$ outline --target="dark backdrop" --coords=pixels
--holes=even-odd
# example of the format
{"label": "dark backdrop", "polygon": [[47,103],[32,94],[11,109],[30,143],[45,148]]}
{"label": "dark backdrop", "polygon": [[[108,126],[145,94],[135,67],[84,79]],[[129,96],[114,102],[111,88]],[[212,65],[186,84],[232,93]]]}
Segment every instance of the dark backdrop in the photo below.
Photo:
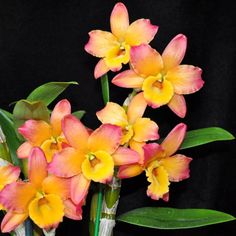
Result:
{"label": "dark backdrop", "polygon": [[[88,112],[84,118],[85,124],[93,128],[97,127],[99,123],[95,116],[95,112],[103,107],[100,88],[100,81],[93,80],[93,70],[97,59],[86,53],[83,48],[88,39],[88,32],[93,29],[109,30],[109,19],[112,8],[117,1],[111,0],[64,0],[46,1],[0,0],[0,107],[9,110],[13,108],[8,104],[25,97],[37,86],[49,81],[78,81],[80,85],[69,88],[61,97],[70,99],[74,110],[83,109]],[[157,110],[148,109],[146,114],[152,117],[160,125],[160,134],[165,135],[179,122],[184,121],[190,130],[210,126],[220,126],[235,134],[236,123],[235,106],[235,97],[236,84],[235,80],[236,56],[236,29],[234,1],[178,0],[138,0],[134,1],[124,1],[129,11],[131,22],[139,18],[150,18],[153,23],[160,26],[158,33],[151,45],[161,51],[176,34],[183,33],[188,37],[188,47],[184,63],[198,66],[202,68],[205,85],[201,91],[195,94],[186,96],[188,111],[186,118],[182,120],[164,107]],[[141,206],[165,206],[183,208],[207,208],[224,211],[236,215],[236,183],[236,160],[235,141],[214,143],[181,152],[194,158],[191,164],[191,178],[183,182],[171,184],[170,191],[170,201],[166,203],[149,199],[146,195],[147,182],[145,176],[123,181],[120,204],[118,214]],[[116,226],[114,236],[135,236],[148,234],[161,236],[188,235],[235,235],[236,223],[230,222],[213,226],[191,230],[167,231],[144,229],[121,223]],[[87,235],[87,229],[88,207],[84,207],[85,220],[81,222],[66,220],[58,228],[57,235]],[[111,101],[122,102],[129,91],[111,85]]]}

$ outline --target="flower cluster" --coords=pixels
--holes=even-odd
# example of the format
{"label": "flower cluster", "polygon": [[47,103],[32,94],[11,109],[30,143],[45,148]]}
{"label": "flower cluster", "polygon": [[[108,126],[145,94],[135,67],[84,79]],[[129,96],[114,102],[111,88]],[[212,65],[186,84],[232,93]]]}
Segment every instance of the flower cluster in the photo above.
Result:
{"label": "flower cluster", "polygon": [[2,232],[11,232],[29,216],[35,224],[47,231],[57,227],[62,220],[64,216],[79,221],[82,217],[82,207],[85,203],[87,194],[92,181],[106,184],[110,182],[114,175],[121,179],[133,177],[145,172],[149,185],[147,189],[147,195],[156,200],[161,198],[167,202],[169,198],[169,188],[170,182],[177,182],[189,177],[189,165],[191,158],[176,153],[184,139],[186,131],[186,125],[182,123],[178,124],[161,143],[157,142],[159,138],[158,125],[148,117],[143,117],[148,106],[155,108],[166,105],[180,117],[184,117],[186,113],[186,105],[183,95],[193,93],[199,90],[203,85],[200,68],[189,65],[180,65],[186,50],[187,40],[185,36],[180,34],[173,38],[161,54],[149,45],[157,32],[158,27],[151,24],[148,19],[140,19],[130,24],[127,10],[124,4],[117,3],[112,12],[110,20],[111,26],[111,32],[94,30],[89,33],[90,38],[84,49],[89,53],[97,57],[101,58],[95,68],[94,74],[96,78],[100,77],[110,70],[114,72],[121,70],[123,64],[129,64],[130,68],[118,74],[111,81],[117,86],[134,89],[123,105],[112,102],[108,102],[105,107],[96,113],[97,117],[102,123],[96,130],[89,129],[75,116],[71,112],[70,103],[65,99],[58,102],[51,113],[50,121],[30,119],[20,126],[18,130],[25,140],[17,150],[17,155],[27,163],[27,172],[28,178],[24,180],[20,177],[20,169],[5,161],[0,168],[0,206],[7,212],[2,222],[1,227]]}

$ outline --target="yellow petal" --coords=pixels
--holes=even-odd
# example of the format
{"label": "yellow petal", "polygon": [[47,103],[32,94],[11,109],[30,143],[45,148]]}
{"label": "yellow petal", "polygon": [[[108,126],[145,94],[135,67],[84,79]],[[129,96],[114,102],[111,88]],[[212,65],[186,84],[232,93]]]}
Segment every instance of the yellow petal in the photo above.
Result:
{"label": "yellow petal", "polygon": [[143,93],[138,93],[137,95],[133,97],[128,107],[128,109],[127,114],[129,123],[132,124],[138,119],[136,118],[141,118],[143,115],[147,106],[147,103],[144,98]]}
{"label": "yellow petal", "polygon": [[126,31],[129,25],[129,17],[128,12],[124,4],[119,2],[115,5],[111,14],[110,20],[111,28],[112,33],[120,40],[118,41],[123,41],[125,36]]}
{"label": "yellow petal", "polygon": [[169,187],[168,187],[170,183],[168,179],[168,174],[164,167],[163,166],[159,166],[158,162],[154,161],[149,166],[146,171],[146,176],[149,178],[147,179],[151,184],[148,186],[147,195],[151,197],[152,199],[157,200],[160,198],[163,198],[164,194],[168,193],[169,189]]}
{"label": "yellow petal", "polygon": [[108,102],[104,108],[96,113],[97,116],[100,121],[104,124],[104,123],[108,123],[122,127],[124,127],[128,124],[127,120],[127,116],[124,109],[119,104],[111,102]]}
{"label": "yellow petal", "polygon": [[86,160],[83,162],[82,167],[82,171],[84,175],[88,180],[92,180],[96,182],[99,182],[104,183],[109,180],[110,180],[113,174],[114,170],[114,163],[111,155],[106,152],[102,151],[96,151],[98,152],[94,152],[91,156],[88,156]]}
{"label": "yellow petal", "polygon": [[64,215],[64,207],[63,202],[60,197],[54,194],[49,194],[42,197],[37,197],[30,203],[29,208],[29,215],[33,222],[41,228],[46,228],[55,227],[58,223],[63,221],[62,220]]}
{"label": "yellow petal", "polygon": [[133,136],[134,133],[132,125],[129,125],[125,126],[122,130],[123,135],[121,141],[121,143],[119,144],[123,145],[129,142]]}
{"label": "yellow petal", "polygon": [[174,90],[172,85],[169,81],[165,80],[164,80],[161,82],[159,82],[159,76],[149,76],[144,82],[142,88],[144,92],[144,97],[148,103],[148,104],[154,108],[167,104],[170,101],[174,94]]}

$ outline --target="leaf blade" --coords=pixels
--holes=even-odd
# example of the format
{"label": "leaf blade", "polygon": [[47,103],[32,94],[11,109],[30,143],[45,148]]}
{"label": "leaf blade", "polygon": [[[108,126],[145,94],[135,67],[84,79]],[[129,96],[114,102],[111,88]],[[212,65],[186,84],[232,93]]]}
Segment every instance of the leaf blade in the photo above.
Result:
{"label": "leaf blade", "polygon": [[227,214],[223,212],[213,210],[205,209],[183,209],[155,207],[145,207],[143,208],[139,208],[123,214],[119,216],[117,220],[127,223],[144,227],[152,228],[157,229],[180,229],[195,228],[210,225],[231,221],[236,219],[231,215]]}
{"label": "leaf blade", "polygon": [[193,147],[198,146],[212,142],[218,141],[222,141],[231,140],[235,139],[235,138],[232,134],[225,130],[219,127],[210,127],[206,128],[203,128],[195,130],[189,131],[188,131],[182,144],[180,148],[181,149],[185,149]]}

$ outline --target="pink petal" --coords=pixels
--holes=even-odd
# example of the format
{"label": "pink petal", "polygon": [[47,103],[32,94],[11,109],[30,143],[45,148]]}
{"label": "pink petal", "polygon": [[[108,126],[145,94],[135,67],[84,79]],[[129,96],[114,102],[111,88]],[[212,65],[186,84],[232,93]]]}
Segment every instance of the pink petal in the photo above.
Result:
{"label": "pink petal", "polygon": [[161,56],[157,51],[150,46],[146,44],[141,44],[143,45],[132,47],[130,53],[130,60],[132,67],[137,74],[142,77],[153,76],[155,76],[160,73],[163,68],[163,64]]}
{"label": "pink petal", "polygon": [[118,147],[121,141],[122,135],[122,131],[120,127],[115,125],[107,124],[103,124],[91,134],[89,138],[88,143],[89,150],[93,152],[100,151],[104,151],[110,154],[112,154]]}
{"label": "pink petal", "polygon": [[65,207],[64,212],[66,217],[74,220],[81,220],[82,218],[82,208],[80,213],[77,208],[79,207],[77,205],[73,203],[70,199],[66,199],[68,200],[64,201],[64,205]]}
{"label": "pink petal", "polygon": [[164,150],[165,150],[166,156],[170,156],[178,150],[184,139],[186,132],[187,126],[183,123],[179,123],[181,124],[176,125],[167,136],[164,140],[161,145]]}
{"label": "pink petal", "polygon": [[142,167],[138,164],[130,164],[132,165],[128,165],[120,166],[118,171],[117,176],[121,179],[134,177],[142,173],[143,171]]}
{"label": "pink petal", "polygon": [[204,82],[201,77],[202,71],[200,68],[189,65],[181,65],[174,68],[167,73],[166,78],[167,80],[171,82],[174,88],[175,93],[180,94],[190,94],[195,92],[199,90],[203,86]]}
{"label": "pink petal", "polygon": [[71,113],[71,106],[68,100],[66,99],[64,99],[57,103],[53,110],[51,114],[50,122],[52,126],[53,131],[53,135],[55,136],[59,136],[60,135],[62,131],[61,126],[62,126],[61,124],[63,117]]}
{"label": "pink petal", "polygon": [[137,95],[133,97],[128,107],[127,115],[128,117],[129,123],[132,124],[138,119],[136,118],[141,118],[146,110],[147,104],[146,100],[144,98],[143,93],[138,93]]}
{"label": "pink petal", "polygon": [[90,184],[91,181],[85,178],[83,174],[79,174],[79,175],[72,177],[71,184],[71,198],[73,202],[77,205],[84,201],[88,193],[88,191]]}
{"label": "pink petal", "polygon": [[146,166],[152,161],[158,159],[161,154],[163,153],[163,149],[162,146],[156,143],[149,143],[143,146],[144,155],[144,158],[143,165]]}
{"label": "pink petal", "polygon": [[169,180],[173,182],[178,182],[183,180],[189,178],[189,172],[190,172],[189,168],[189,164],[191,161],[193,159],[180,154],[173,155],[175,156],[165,158],[161,160],[161,165],[164,166],[165,170],[167,171],[169,176]]}
{"label": "pink petal", "polygon": [[51,163],[49,163],[48,167],[48,171],[53,174],[59,177],[64,177],[66,178],[74,176],[80,173],[81,173],[81,166],[85,158],[85,154],[77,151],[73,148],[69,147],[64,149],[60,152],[55,154]]}
{"label": "pink petal", "polygon": [[112,33],[104,31],[98,30],[94,30],[88,33],[90,37],[88,42],[85,46],[85,51],[86,51],[94,56],[102,58],[106,56],[109,51],[114,49],[115,46],[116,48],[119,43],[118,43],[117,39]]}
{"label": "pink petal", "polygon": [[119,2],[114,7],[111,14],[110,20],[111,28],[111,32],[121,41],[123,41],[125,36],[125,34],[129,25],[129,17],[127,9],[123,3]]}
{"label": "pink petal", "polygon": [[19,128],[18,129],[19,133],[27,140],[32,144],[35,146],[40,146],[42,142],[51,137],[52,133],[51,126],[47,123],[45,121],[39,120],[28,120]]}
{"label": "pink petal", "polygon": [[186,50],[187,44],[187,40],[186,36],[182,34],[177,34],[179,35],[175,36],[167,46],[164,51],[162,55],[162,58],[164,63],[165,71],[167,71],[179,65],[184,57]]}
{"label": "pink petal", "polygon": [[176,94],[174,94],[174,95],[168,104],[169,108],[177,115],[182,118],[184,118],[186,114],[187,110],[186,104],[184,96]]}
{"label": "pink petal", "polygon": [[132,70],[128,70],[124,71],[115,76],[112,80],[112,83],[120,87],[129,88],[141,88],[144,80],[145,79],[141,77]]}
{"label": "pink petal", "polygon": [[8,233],[12,231],[17,228],[20,224],[24,222],[28,216],[28,214],[26,213],[17,213],[10,211],[8,211],[4,217],[1,223],[1,229],[2,233]]}
{"label": "pink petal", "polygon": [[71,146],[75,148],[80,148],[78,149],[82,150],[87,148],[87,145],[89,134],[86,128],[75,116],[71,115],[68,115],[63,118],[62,125],[63,132],[66,138],[66,139]]}
{"label": "pink petal", "polygon": [[136,163],[138,162],[140,158],[139,154],[135,151],[131,149],[123,147],[119,147],[115,153],[112,156],[114,160],[115,165],[119,166],[122,165],[126,165]]}
{"label": "pink petal", "polygon": [[107,73],[110,69],[106,64],[104,59],[100,59],[98,63],[96,65],[94,71],[94,75],[95,79],[97,79]]}
{"label": "pink petal", "polygon": [[42,181],[46,178],[48,174],[47,171],[47,161],[43,152],[40,148],[36,147],[32,149],[32,150],[29,157],[28,168],[29,174],[29,180],[37,189],[41,188]]}
{"label": "pink petal", "polygon": [[152,25],[149,19],[139,19],[135,21],[128,27],[125,39],[126,43],[127,43],[132,46],[136,46],[142,44],[148,44],[154,37],[158,30],[158,26],[154,25]]}
{"label": "pink petal", "polygon": [[18,157],[23,159],[24,158],[28,158],[31,150],[33,147],[30,143],[31,142],[23,142],[25,143],[21,144],[17,150],[17,155]]}

